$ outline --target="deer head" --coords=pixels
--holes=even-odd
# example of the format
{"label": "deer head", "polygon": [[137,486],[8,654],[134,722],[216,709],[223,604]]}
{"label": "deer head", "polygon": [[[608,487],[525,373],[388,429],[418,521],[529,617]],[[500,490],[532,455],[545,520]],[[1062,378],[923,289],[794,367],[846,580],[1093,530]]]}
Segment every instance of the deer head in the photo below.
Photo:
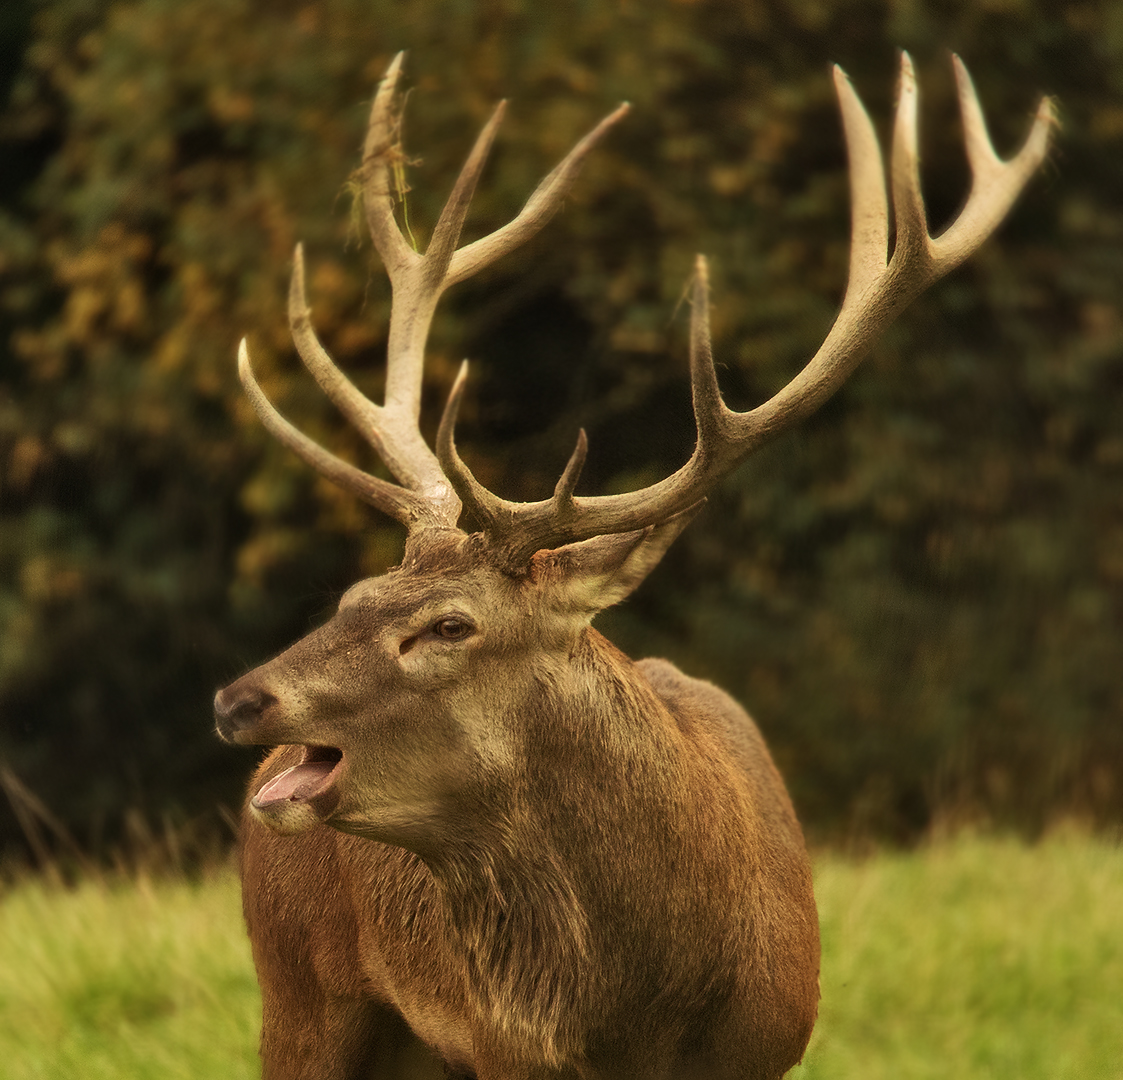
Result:
{"label": "deer head", "polygon": [[[575,494],[587,447],[583,432],[551,498],[530,504],[505,501],[481,486],[457,453],[454,428],[469,369],[464,363],[452,391],[432,450],[418,428],[425,340],[440,295],[535,235],[560,205],[590,150],[627,112],[626,104],[607,117],[544,179],[517,217],[497,232],[457,249],[468,206],[504,111],[501,103],[475,143],[423,254],[414,251],[395,223],[392,177],[402,56],[391,63],[373,103],[361,172],[366,220],[393,287],[384,405],[369,401],[333,363],[314,334],[305,298],[303,252],[297,246],[288,307],[292,333],[301,358],[320,386],[380,456],[396,483],[365,473],[311,441],[276,412],[255,381],[244,340],[237,361],[245,390],[266,428],[320,473],[403,524],[409,532],[401,566],[349,589],[331,621],[270,662],[219,692],[215,701],[218,731],[232,743],[303,745],[303,759],[256,791],[250,806],[258,819],[279,833],[300,832],[322,823],[436,857],[469,828],[504,828],[519,816],[514,775],[525,766],[535,728],[526,719],[546,701],[579,724],[605,724],[625,740],[644,712],[643,691],[614,675],[601,646],[590,647],[592,615],[626,596],[642,581],[718,481],[760,447],[814,411],[840,386],[885,328],[920,292],[964,261],[998,225],[1046,153],[1053,112],[1045,98],[1023,149],[1008,163],[997,158],[969,74],[953,58],[973,186],[961,213],[939,237],[930,237],[918,176],[916,83],[910,58],[903,53],[888,186],[874,126],[844,73],[833,70],[848,150],[852,206],[852,244],[848,282],[840,313],[819,351],[773,398],[746,412],[733,412],[722,402],[711,353],[706,262],[698,256],[691,294],[690,363],[697,442],[690,459],[675,474],[640,490],[605,497]],[[481,527],[472,535],[459,528],[465,510]]]}

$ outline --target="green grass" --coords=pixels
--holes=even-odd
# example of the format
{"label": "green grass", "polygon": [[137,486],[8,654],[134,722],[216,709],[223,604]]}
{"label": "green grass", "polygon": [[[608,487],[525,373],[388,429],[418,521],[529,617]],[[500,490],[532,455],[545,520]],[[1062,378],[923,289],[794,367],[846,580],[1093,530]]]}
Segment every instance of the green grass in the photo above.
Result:
{"label": "green grass", "polygon": [[[964,837],[909,854],[881,854],[861,861],[824,853],[815,862],[824,944],[823,1010],[806,1059],[789,1080],[910,1078],[956,1080],[1123,1080],[1123,847],[1077,835],[1059,835],[1033,847],[1007,840]],[[237,1078],[257,1076],[256,1046],[259,1008],[233,873],[223,869],[200,883],[164,881],[116,885],[90,881],[71,891],[27,879],[0,897],[0,1074],[9,1079]]]}
{"label": "green grass", "polygon": [[816,860],[816,885],[824,945],[821,1016],[803,1066],[789,1074],[791,1080],[913,1078],[917,1080],[1118,1080],[1123,1077],[1123,846],[1061,833],[1037,845],[967,836],[910,854],[883,854],[859,863],[827,855]]}
{"label": "green grass", "polygon": [[241,918],[238,882],[227,869],[197,883],[166,881],[112,885],[92,880],[70,891],[29,879],[0,899],[0,1074],[8,1080],[141,1080],[240,1080],[258,1076],[257,1042],[260,1013],[258,992]]}

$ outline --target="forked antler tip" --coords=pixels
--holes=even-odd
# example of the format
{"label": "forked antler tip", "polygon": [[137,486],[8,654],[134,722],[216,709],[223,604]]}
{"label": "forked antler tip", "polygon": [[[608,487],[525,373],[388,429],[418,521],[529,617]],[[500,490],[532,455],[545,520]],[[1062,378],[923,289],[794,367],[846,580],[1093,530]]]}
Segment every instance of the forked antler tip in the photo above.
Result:
{"label": "forked antler tip", "polygon": [[[1039,128],[1046,137],[1054,127],[1060,125],[1054,100],[1048,96],[1042,96],[1035,111],[1033,128],[1028,141],[1032,141],[1038,133]],[[977,105],[977,95],[972,77],[965,63],[959,55],[953,52],[951,58],[961,97],[972,100]]]}

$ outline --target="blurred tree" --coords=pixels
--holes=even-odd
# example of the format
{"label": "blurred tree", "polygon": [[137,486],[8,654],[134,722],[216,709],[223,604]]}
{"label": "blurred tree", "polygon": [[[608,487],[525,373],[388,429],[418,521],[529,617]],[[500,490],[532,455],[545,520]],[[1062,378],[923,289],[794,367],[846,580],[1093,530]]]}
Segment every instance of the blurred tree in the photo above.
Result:
{"label": "blurred tree", "polygon": [[[424,421],[430,431],[459,357],[477,360],[462,440],[480,478],[510,497],[537,498],[551,487],[580,423],[591,433],[587,491],[633,486],[677,467],[692,443],[679,302],[696,249],[714,261],[716,342],[730,404],[742,407],[776,390],[810,357],[828,328],[845,278],[848,231],[844,154],[827,64],[841,62],[886,131],[898,44],[914,52],[925,97],[925,185],[936,223],[951,216],[967,185],[946,48],[971,62],[1000,149],[1017,144],[1039,89],[1058,95],[1065,128],[1054,163],[979,257],[915,306],[830,407],[730,480],[643,591],[602,626],[633,654],[660,652],[732,689],[759,717],[814,828],[910,835],[950,813],[986,813],[1035,825],[1062,811],[1118,820],[1123,808],[1123,516],[1121,175],[1123,15],[1112,3],[978,2],[592,2],[361,0],[45,0],[5,8],[9,64],[0,154],[0,756],[88,843],[114,830],[125,805],[189,814],[236,797],[247,762],[210,735],[210,688],[304,632],[349,581],[395,561],[399,531],[319,480],[264,435],[236,387],[233,346],[248,331],[265,389],[311,435],[360,462],[370,459],[295,363],[282,311],[293,242],[306,242],[314,320],[328,348],[370,394],[378,395],[388,296],[376,259],[352,229],[347,191],[373,86],[396,50],[411,49],[409,218],[422,243],[473,135],[500,96],[516,99],[469,222],[478,234],[502,224],[573,141],[622,98],[635,110],[589,165],[567,209],[526,252],[450,295],[433,331]],[[0,841],[17,841],[15,820],[0,819]]]}

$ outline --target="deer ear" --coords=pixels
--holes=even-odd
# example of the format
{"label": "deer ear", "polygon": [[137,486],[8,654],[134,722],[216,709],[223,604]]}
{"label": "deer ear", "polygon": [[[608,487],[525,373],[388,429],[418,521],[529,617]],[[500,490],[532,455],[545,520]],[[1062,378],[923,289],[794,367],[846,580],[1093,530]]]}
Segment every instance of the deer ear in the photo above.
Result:
{"label": "deer ear", "polygon": [[597,612],[623,600],[640,584],[657,564],[671,544],[701,509],[704,500],[658,525],[631,532],[605,535],[534,554],[530,568],[532,579],[545,592],[550,593],[557,607],[590,618]]}

